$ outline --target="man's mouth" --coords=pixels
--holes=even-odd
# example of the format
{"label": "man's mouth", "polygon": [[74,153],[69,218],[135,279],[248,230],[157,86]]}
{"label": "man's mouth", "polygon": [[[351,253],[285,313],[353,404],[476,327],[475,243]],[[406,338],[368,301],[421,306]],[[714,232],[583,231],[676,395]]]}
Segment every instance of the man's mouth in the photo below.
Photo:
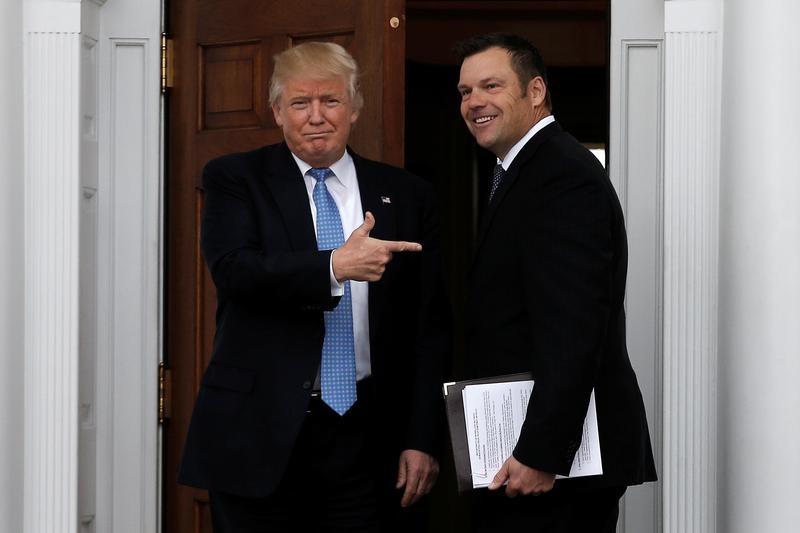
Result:
{"label": "man's mouth", "polygon": [[489,115],[487,116],[481,116],[473,119],[473,123],[477,124],[475,125],[480,125],[485,124],[493,120],[498,116],[496,115]]}

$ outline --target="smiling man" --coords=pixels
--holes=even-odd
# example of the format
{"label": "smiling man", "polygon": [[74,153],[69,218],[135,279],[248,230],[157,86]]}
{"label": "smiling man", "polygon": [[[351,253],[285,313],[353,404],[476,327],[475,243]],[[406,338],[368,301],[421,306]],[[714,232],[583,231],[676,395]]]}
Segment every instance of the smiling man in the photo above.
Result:
{"label": "smiling man", "polygon": [[[538,51],[528,40],[508,34],[488,34],[460,43],[456,50],[462,60],[459,83],[462,117],[477,143],[497,156],[485,213],[481,220],[465,310],[467,339],[465,367],[467,379],[531,371],[535,384],[519,440],[488,489],[473,492],[473,530],[488,532],[511,530],[554,533],[613,533],[616,529],[618,502],[628,486],[656,479],[656,475],[642,397],[626,350],[624,302],[627,265],[627,245],[622,211],[612,185],[598,160],[557,124],[552,114],[545,67]],[[568,475],[582,437],[583,423],[593,389],[596,401],[603,475],[556,481],[556,474]]]}
{"label": "smiling man", "polygon": [[203,377],[186,442],[180,476],[181,483],[209,490],[214,532],[370,532],[420,530],[419,501],[436,482],[443,415],[439,389],[446,376],[450,324],[440,259],[437,214],[431,185],[400,169],[359,157],[346,146],[362,105],[356,62],[340,45],[310,41],[276,55],[269,102],[286,141],[250,152],[229,155],[209,162],[203,171],[204,201],[202,250],[217,290],[217,329],[210,363]]}

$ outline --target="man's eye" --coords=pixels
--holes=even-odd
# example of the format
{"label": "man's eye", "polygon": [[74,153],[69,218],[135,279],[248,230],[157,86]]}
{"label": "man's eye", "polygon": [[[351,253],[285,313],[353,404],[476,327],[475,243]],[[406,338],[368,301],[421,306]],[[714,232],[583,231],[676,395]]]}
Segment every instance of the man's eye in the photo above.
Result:
{"label": "man's eye", "polygon": [[294,109],[299,110],[305,109],[308,105],[308,102],[304,101],[296,101],[291,103],[291,107]]}
{"label": "man's eye", "polygon": [[325,104],[329,107],[334,107],[340,104],[340,100],[336,99],[327,99],[325,102]]}
{"label": "man's eye", "polygon": [[486,85],[486,88],[490,90],[498,88],[498,84],[494,83],[491,83]]}

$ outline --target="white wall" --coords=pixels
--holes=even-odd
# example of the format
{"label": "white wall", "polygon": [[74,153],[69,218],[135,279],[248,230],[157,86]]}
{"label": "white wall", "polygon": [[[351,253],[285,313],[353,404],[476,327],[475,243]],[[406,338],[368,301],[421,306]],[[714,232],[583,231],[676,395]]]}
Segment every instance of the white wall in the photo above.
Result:
{"label": "white wall", "polygon": [[23,212],[22,105],[23,101],[22,80],[22,0],[4,0],[0,5],[0,409],[0,530],[10,532],[21,531],[23,499],[21,488],[23,456],[23,424],[24,324],[23,320],[24,312],[23,274],[24,270]]}
{"label": "white wall", "polygon": [[797,531],[800,515],[797,499],[800,492],[800,363],[800,168],[797,156],[800,145],[800,45],[796,35],[800,6],[797,0],[728,0],[725,4],[725,26],[720,197],[721,218],[719,368],[720,389],[719,482],[719,530],[728,533],[763,531],[773,533]]}

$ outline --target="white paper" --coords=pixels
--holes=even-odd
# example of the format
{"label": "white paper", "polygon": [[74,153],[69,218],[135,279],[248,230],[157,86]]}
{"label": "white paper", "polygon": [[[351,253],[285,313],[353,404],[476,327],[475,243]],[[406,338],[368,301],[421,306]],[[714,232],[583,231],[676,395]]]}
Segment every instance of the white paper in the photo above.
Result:
{"label": "white paper", "polygon": [[[527,411],[528,404],[534,384],[533,380],[483,384],[465,386],[462,392],[473,486],[477,488],[488,486],[504,462],[512,453],[518,439]],[[581,445],[575,456],[569,476],[574,477],[602,474],[602,469],[594,394],[593,390],[584,425]]]}

